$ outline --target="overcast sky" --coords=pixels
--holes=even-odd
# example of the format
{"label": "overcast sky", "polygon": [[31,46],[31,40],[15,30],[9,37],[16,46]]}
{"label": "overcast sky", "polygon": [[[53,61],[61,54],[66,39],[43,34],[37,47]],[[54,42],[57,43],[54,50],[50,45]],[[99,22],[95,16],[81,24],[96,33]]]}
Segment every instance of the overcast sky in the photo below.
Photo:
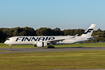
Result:
{"label": "overcast sky", "polygon": [[46,27],[51,28],[53,29],[57,27],[61,29],[61,30],[66,29],[77,29],[79,28],[84,29],[88,28],[91,24],[97,24],[97,25],[95,29],[101,28],[99,29],[105,30],[105,0],[0,0],[0,28],[6,28],[21,27],[27,27],[25,26],[31,27],[35,29],[37,29],[41,27]]}

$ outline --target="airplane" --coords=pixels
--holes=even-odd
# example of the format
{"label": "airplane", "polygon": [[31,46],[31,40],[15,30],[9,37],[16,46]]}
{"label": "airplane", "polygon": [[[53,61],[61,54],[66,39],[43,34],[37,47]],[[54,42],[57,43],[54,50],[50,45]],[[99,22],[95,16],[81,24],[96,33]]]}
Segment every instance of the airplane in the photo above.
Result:
{"label": "airplane", "polygon": [[31,44],[35,46],[36,47],[46,47],[48,44],[48,48],[56,48],[52,45],[58,44],[56,45],[63,44],[70,44],[83,42],[88,40],[95,39],[93,38],[95,37],[91,36],[94,28],[95,28],[96,24],[91,24],[91,26],[80,36],[77,35],[73,36],[16,36],[8,38],[4,43],[7,44],[11,47],[11,45],[22,45]]}

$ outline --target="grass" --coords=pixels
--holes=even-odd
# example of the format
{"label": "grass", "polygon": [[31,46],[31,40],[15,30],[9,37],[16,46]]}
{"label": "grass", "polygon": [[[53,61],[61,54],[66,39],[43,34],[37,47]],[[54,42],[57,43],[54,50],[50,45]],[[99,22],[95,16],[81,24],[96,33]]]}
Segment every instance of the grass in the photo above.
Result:
{"label": "grass", "polygon": [[[105,47],[105,43],[79,43],[81,44],[77,43],[79,44],[69,44],[57,45],[53,45],[56,47]],[[34,46],[32,45],[12,45],[12,48],[34,48]],[[0,48],[11,48],[9,46],[2,43],[0,43]]]}
{"label": "grass", "polygon": [[[34,48],[34,46],[32,45],[12,45],[12,48]],[[0,43],[0,48],[10,48],[9,45],[3,44],[5,43]]]}
{"label": "grass", "polygon": [[[0,70],[27,70],[48,69],[104,69],[105,67],[105,50],[96,50],[94,51],[76,51],[60,52],[43,52],[27,53],[6,53],[0,54]],[[105,47],[105,43],[85,43],[83,44],[76,44],[60,45],[55,45],[55,47]],[[14,45],[11,47],[16,48],[33,48],[33,45]],[[0,48],[9,48],[9,46],[2,43],[0,43]],[[6,50],[0,50],[0,52],[6,52]]]}
{"label": "grass", "polygon": [[55,47],[105,47],[105,43],[78,43],[76,44],[68,44],[64,45],[66,44],[62,45],[55,45]]}
{"label": "grass", "polygon": [[105,67],[105,50],[97,50],[93,51],[77,51],[61,52],[43,52],[27,53],[12,53],[0,54],[0,69],[3,70],[33,70],[37,69],[35,70],[40,69],[104,69]]}

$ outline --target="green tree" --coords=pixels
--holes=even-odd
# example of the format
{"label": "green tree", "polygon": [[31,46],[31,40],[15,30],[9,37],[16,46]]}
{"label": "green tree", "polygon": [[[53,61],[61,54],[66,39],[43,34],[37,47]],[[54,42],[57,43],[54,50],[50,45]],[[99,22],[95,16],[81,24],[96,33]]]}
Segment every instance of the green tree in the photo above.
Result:
{"label": "green tree", "polygon": [[55,28],[54,30],[53,28],[54,34],[55,35],[57,36],[58,35],[63,35],[63,31],[60,30],[60,28]]}
{"label": "green tree", "polygon": [[48,35],[47,32],[48,34],[47,29],[46,27],[41,27],[43,28],[40,28],[36,30],[36,34],[39,36],[44,36]]}

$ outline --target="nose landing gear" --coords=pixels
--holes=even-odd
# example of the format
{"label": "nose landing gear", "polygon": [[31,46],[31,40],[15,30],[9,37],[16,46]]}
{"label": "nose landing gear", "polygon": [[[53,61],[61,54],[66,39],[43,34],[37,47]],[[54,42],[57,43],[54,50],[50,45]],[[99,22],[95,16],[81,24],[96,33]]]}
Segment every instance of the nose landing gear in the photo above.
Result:
{"label": "nose landing gear", "polygon": [[12,49],[11,43],[9,46],[10,46],[10,49]]}

